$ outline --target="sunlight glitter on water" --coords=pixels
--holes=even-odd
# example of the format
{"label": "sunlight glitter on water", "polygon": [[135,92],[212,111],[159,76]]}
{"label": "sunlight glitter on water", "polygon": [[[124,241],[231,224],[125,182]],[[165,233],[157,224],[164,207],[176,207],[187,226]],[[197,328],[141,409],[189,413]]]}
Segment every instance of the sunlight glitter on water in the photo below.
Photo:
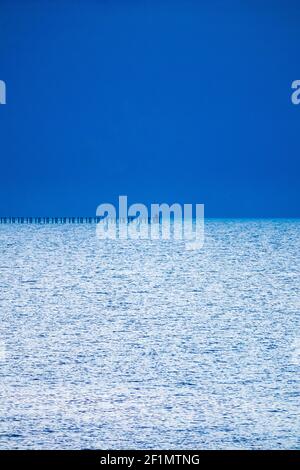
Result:
{"label": "sunlight glitter on water", "polygon": [[300,333],[299,298],[300,251],[299,222],[291,220],[208,220],[206,224],[205,244],[201,250],[186,251],[183,242],[163,241],[97,240],[94,226],[60,226],[0,226],[1,265],[0,306],[2,318],[0,333],[1,398],[0,407],[0,445],[1,449],[152,448],[199,448],[299,448],[299,343]]}

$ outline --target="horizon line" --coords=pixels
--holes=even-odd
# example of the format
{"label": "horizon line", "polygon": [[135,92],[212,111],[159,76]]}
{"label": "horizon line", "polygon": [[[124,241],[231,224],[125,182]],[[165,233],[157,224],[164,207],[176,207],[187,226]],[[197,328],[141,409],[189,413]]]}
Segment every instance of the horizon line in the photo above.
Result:
{"label": "horizon line", "polygon": [[[98,223],[106,218],[102,216],[0,216],[0,225],[18,224],[22,225],[33,224],[45,225],[80,224],[89,224]],[[241,217],[222,217],[206,217],[203,219],[207,221],[220,220],[238,220],[242,221],[257,220],[289,220],[300,221],[300,217],[284,217],[274,216],[272,217],[268,216],[264,217],[260,216],[256,217],[252,216],[252,217],[247,216]],[[125,222],[127,220],[129,223],[135,220],[139,216],[127,216],[127,218],[121,218],[117,217],[114,222]],[[159,221],[148,216],[148,223],[155,222]],[[161,221],[161,214],[158,220]],[[171,217],[170,221],[175,219]],[[143,218],[139,219],[144,222]],[[194,216],[192,220],[196,220]]]}

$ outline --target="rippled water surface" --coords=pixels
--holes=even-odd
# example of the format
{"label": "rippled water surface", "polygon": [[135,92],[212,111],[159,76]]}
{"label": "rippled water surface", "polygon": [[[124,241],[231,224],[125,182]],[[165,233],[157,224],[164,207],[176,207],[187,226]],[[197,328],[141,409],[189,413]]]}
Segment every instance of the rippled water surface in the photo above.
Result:
{"label": "rippled water surface", "polygon": [[300,360],[299,274],[300,268],[300,222],[290,220],[206,221],[205,247],[198,251],[186,251],[183,242],[159,241],[97,241],[94,225],[38,226],[0,226],[0,304],[1,317],[0,342],[1,397],[0,402],[0,445],[1,449],[110,448],[199,448],[299,448]]}

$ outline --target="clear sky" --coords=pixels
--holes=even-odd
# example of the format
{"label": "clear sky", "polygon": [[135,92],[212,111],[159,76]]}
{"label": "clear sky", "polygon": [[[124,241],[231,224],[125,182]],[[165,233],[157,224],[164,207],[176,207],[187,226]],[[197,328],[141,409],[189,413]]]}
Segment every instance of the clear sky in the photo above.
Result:
{"label": "clear sky", "polygon": [[7,83],[7,105],[0,105],[0,215],[94,215],[97,205],[104,202],[116,203],[119,193],[128,195],[129,203],[204,203],[208,217],[299,217],[299,145],[300,107],[291,103],[291,82],[300,78],[299,44],[300,30],[300,1],[269,0],[136,1],[56,0],[0,0],[0,79]]}

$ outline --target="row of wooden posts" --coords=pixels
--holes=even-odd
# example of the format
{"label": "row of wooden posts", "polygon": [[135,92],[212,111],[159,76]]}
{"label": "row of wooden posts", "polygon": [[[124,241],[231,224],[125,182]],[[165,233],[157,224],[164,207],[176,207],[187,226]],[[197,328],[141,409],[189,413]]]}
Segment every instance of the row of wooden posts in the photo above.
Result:
{"label": "row of wooden posts", "polygon": [[102,219],[99,217],[0,217],[0,223],[3,224],[62,224],[83,224],[90,223],[90,224],[99,222]]}
{"label": "row of wooden posts", "polygon": [[[100,222],[104,217],[99,217],[94,217],[0,217],[0,224],[91,224]],[[140,221],[149,223],[158,222],[161,220],[161,216],[157,218],[152,218],[140,219]],[[134,219],[134,217],[128,217],[128,219],[120,219],[116,222],[132,222]],[[114,223],[117,220],[113,219],[108,219],[108,222]]]}

